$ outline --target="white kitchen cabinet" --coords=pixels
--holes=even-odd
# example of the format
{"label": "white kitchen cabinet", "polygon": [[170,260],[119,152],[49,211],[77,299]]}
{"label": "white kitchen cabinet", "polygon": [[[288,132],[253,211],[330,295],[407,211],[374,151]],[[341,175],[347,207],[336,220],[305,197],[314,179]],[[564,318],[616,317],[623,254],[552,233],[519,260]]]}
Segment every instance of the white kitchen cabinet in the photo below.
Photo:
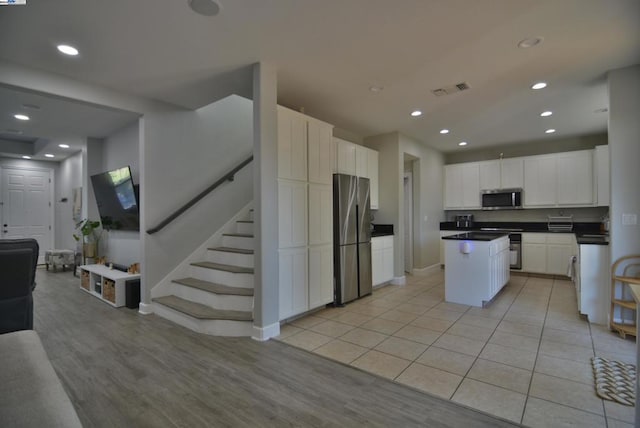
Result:
{"label": "white kitchen cabinet", "polygon": [[332,146],[333,148],[332,126],[312,119],[307,119],[308,158],[308,181],[311,183],[325,184],[332,185]]}
{"label": "white kitchen cabinet", "polygon": [[590,323],[601,324],[605,325],[608,324],[608,314],[610,307],[610,264],[609,247],[606,245],[583,245],[579,245],[579,254],[576,266],[576,287],[578,308],[580,313],[586,315]]}
{"label": "white kitchen cabinet", "polygon": [[510,158],[501,160],[501,188],[524,188],[524,162],[523,158]]}
{"label": "white kitchen cabinet", "polygon": [[333,245],[329,244],[330,245],[310,246],[308,252],[308,265],[309,273],[308,277],[309,297],[308,309],[310,310],[327,304],[334,301],[333,267]]}
{"label": "white kitchen cabinet", "polygon": [[582,150],[573,152],[561,153],[556,154],[557,170],[557,204],[561,206],[586,206],[593,205],[594,201],[593,188],[593,150]]}
{"label": "white kitchen cabinet", "polygon": [[542,273],[546,273],[547,267],[546,234],[542,233],[522,233],[522,272]]}
{"label": "white kitchen cabinet", "polygon": [[524,159],[524,207],[556,206],[557,196],[557,171],[556,166],[557,164],[555,155],[544,155],[540,156],[531,156]]}
{"label": "white kitchen cabinet", "polygon": [[567,276],[570,257],[577,255],[577,246],[574,233],[522,233],[522,258],[523,264],[522,271],[525,272],[550,274]]}
{"label": "white kitchen cabinet", "polygon": [[374,286],[393,280],[394,275],[393,271],[394,267],[394,236],[388,236],[374,237],[371,239],[372,253],[372,282]]}
{"label": "white kitchen cabinet", "polygon": [[332,243],[333,235],[333,191],[332,185],[327,185],[309,184],[309,188],[308,192],[309,196],[309,232],[309,245],[328,244]]}
{"label": "white kitchen cabinet", "polygon": [[356,147],[355,155],[356,165],[356,171],[355,175],[359,177],[364,177],[368,179],[369,175],[368,166],[369,168],[368,159],[368,150],[370,150],[365,147],[360,145],[355,145]]}
{"label": "white kitchen cabinet", "polygon": [[479,162],[471,163],[447,165],[445,167],[444,204],[444,209],[469,208],[480,209],[480,171]]}
{"label": "white kitchen cabinet", "polygon": [[307,181],[307,124],[304,116],[298,113],[280,106],[278,106],[278,177],[285,179]]}
{"label": "white kitchen cabinet", "polygon": [[609,145],[595,146],[594,159],[595,182],[596,204],[598,206],[609,206],[610,202],[610,178],[609,155]]}
{"label": "white kitchen cabinet", "polygon": [[308,225],[307,196],[307,183],[287,180],[278,180],[279,234],[279,248],[286,248],[302,246],[306,246],[308,241],[307,235]]}
{"label": "white kitchen cabinet", "polygon": [[371,149],[367,149],[368,173],[368,177],[370,180],[370,209],[379,209],[379,155],[377,151]]}
{"label": "white kitchen cabinet", "polygon": [[502,188],[501,182],[500,171],[500,160],[493,160],[487,161],[479,162],[479,168],[480,190],[486,190]]}
{"label": "white kitchen cabinet", "polygon": [[304,312],[308,310],[308,301],[309,295],[308,282],[307,247],[301,247],[303,248],[279,249],[279,314],[281,320]]}
{"label": "white kitchen cabinet", "polygon": [[336,172],[341,174],[356,175],[356,144],[338,138],[334,138],[336,146]]}

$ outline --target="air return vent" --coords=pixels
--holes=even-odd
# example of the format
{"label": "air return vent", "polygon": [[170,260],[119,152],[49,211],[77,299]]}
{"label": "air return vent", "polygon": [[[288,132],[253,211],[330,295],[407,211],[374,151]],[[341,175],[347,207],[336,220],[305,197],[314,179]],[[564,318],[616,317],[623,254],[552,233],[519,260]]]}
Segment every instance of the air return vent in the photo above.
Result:
{"label": "air return vent", "polygon": [[432,93],[437,96],[451,95],[451,94],[470,89],[469,83],[464,82],[459,83],[448,86],[432,90]]}

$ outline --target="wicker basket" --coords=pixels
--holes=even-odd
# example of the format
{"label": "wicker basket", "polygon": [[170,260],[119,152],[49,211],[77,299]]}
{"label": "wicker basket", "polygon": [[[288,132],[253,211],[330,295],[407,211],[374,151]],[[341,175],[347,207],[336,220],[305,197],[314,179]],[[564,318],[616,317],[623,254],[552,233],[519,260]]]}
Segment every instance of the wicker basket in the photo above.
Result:
{"label": "wicker basket", "polygon": [[103,298],[115,304],[115,282],[106,278],[105,277],[103,281],[103,285],[102,294]]}
{"label": "wicker basket", "polygon": [[90,288],[90,272],[83,270],[81,270],[81,287],[87,290],[91,289]]}

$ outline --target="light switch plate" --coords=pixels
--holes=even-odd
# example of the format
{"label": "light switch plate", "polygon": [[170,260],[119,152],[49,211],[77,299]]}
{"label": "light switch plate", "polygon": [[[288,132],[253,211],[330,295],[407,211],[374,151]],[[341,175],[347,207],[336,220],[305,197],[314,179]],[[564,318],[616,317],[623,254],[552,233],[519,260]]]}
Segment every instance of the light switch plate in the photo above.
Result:
{"label": "light switch plate", "polygon": [[626,226],[631,225],[637,225],[637,215],[635,214],[622,214],[622,225]]}

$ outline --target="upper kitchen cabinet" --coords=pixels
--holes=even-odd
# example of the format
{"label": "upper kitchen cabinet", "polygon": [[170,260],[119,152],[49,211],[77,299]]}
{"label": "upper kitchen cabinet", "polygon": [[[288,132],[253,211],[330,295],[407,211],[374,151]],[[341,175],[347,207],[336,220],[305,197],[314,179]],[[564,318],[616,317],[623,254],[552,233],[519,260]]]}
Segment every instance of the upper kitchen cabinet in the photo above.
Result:
{"label": "upper kitchen cabinet", "polygon": [[593,194],[593,162],[591,150],[578,151],[527,157],[524,160],[524,207],[582,206],[592,206],[594,201]]}
{"label": "upper kitchen cabinet", "polygon": [[324,123],[313,119],[307,119],[308,153],[308,180],[310,183],[325,184],[332,184],[332,155],[333,139],[332,134],[333,126]]}
{"label": "upper kitchen cabinet", "polygon": [[302,181],[307,181],[320,184],[332,184],[332,136],[333,126],[278,105],[278,178]]}
{"label": "upper kitchen cabinet", "polygon": [[523,188],[524,184],[523,169],[523,158],[511,158],[507,159],[495,160],[479,162],[480,176],[480,190],[517,188]]}
{"label": "upper kitchen cabinet", "polygon": [[307,123],[304,116],[298,113],[280,106],[277,107],[278,116],[278,177],[293,180],[307,181]]}
{"label": "upper kitchen cabinet", "polygon": [[377,151],[335,137],[335,150],[336,158],[334,163],[335,167],[334,172],[342,174],[353,175],[370,179],[370,209],[379,209],[379,186],[378,181],[379,173],[378,169],[379,155]]}
{"label": "upper kitchen cabinet", "polygon": [[480,168],[479,163],[471,163],[447,165],[445,167],[444,209],[450,209],[466,208],[469,209],[480,209]]}
{"label": "upper kitchen cabinet", "polygon": [[610,202],[610,181],[609,158],[609,149],[608,145],[604,145],[600,146],[596,146],[594,154],[594,160],[596,205],[598,206],[609,206]]}
{"label": "upper kitchen cabinet", "polygon": [[341,174],[356,175],[356,144],[337,138],[335,138],[336,150],[336,168],[335,172]]}

